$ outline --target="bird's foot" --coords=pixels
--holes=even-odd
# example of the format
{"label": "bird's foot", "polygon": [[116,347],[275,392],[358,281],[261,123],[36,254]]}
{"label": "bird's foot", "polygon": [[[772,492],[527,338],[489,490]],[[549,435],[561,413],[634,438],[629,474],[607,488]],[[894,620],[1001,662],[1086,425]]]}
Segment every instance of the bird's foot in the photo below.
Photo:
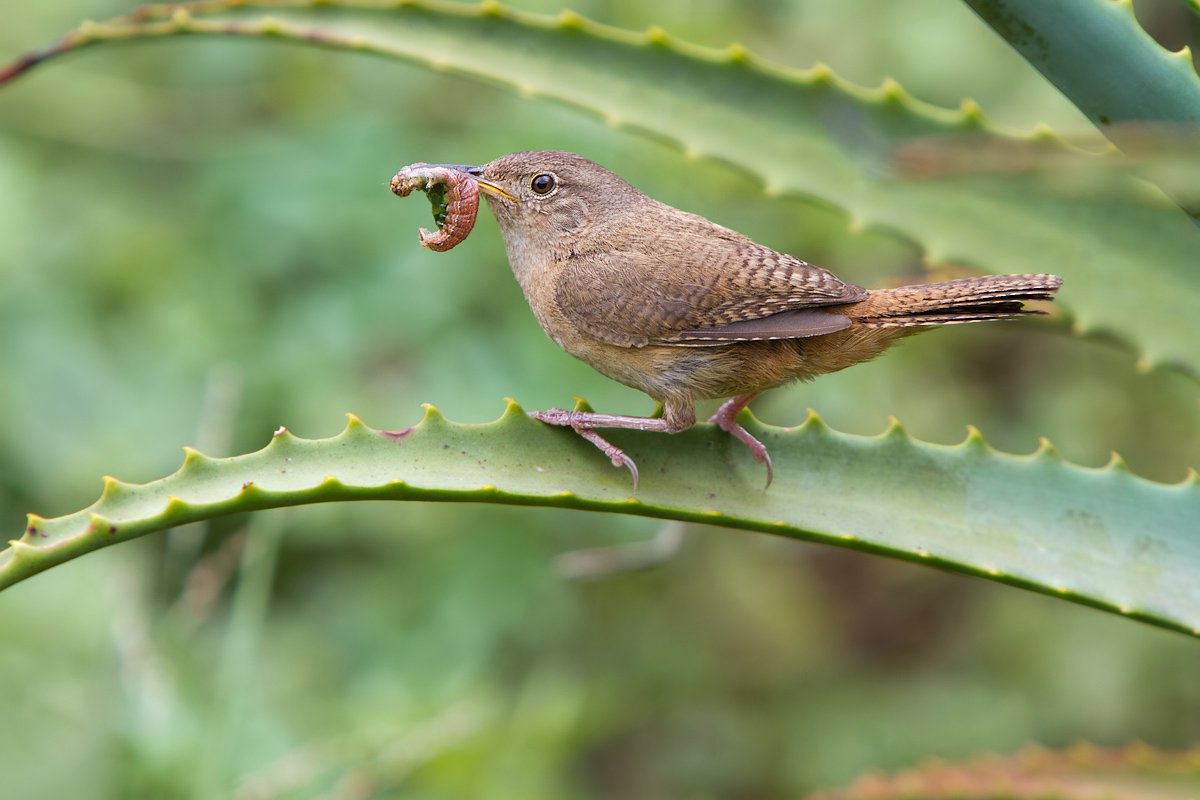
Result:
{"label": "bird's foot", "polygon": [[770,486],[773,480],[773,468],[771,459],[766,447],[743,427],[735,421],[740,411],[759,393],[754,393],[733,398],[725,402],[708,421],[717,425],[723,430],[729,433],[748,447],[757,462],[765,465],[767,474],[764,491]]}
{"label": "bird's foot", "polygon": [[636,494],[639,484],[639,472],[635,462],[619,448],[609,442],[592,429],[574,427],[575,432],[595,446],[609,458],[614,467],[625,467],[630,471],[632,478],[633,490]]}
{"label": "bird's foot", "polygon": [[610,415],[603,415],[580,411],[568,411],[564,409],[554,408],[543,411],[529,412],[527,416],[547,424],[571,428],[580,436],[591,443],[609,458],[614,467],[626,467],[632,476],[633,489],[636,493],[639,483],[639,472],[635,462],[622,450],[606,440],[590,426],[603,419],[608,419]]}

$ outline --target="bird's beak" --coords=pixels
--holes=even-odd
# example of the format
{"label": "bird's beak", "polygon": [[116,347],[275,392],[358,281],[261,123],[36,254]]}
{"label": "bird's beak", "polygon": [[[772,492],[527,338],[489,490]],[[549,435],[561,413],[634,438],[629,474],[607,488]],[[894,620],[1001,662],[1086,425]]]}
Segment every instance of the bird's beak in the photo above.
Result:
{"label": "bird's beak", "polygon": [[509,193],[498,185],[477,176],[477,181],[481,190],[498,196],[510,201],[515,202],[519,201],[517,197]]}
{"label": "bird's beak", "polygon": [[518,198],[508,192],[498,185],[483,178],[482,175],[484,168],[480,166],[461,165],[449,164],[429,165],[431,166],[442,167],[467,173],[475,177],[481,190],[498,196],[510,201],[517,202]]}

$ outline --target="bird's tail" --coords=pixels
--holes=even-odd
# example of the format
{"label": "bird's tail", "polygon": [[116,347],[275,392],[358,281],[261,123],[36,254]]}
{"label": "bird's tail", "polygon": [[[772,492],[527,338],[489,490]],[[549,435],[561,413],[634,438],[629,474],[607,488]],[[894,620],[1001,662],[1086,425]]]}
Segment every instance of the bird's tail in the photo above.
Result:
{"label": "bird's tail", "polygon": [[1051,300],[1063,282],[1060,277],[1047,274],[1030,275],[1005,275],[958,279],[944,282],[870,291],[869,297],[846,310],[853,319],[864,326],[884,328],[932,326],[1035,315],[1045,312],[1025,308],[1023,302],[1031,300]]}

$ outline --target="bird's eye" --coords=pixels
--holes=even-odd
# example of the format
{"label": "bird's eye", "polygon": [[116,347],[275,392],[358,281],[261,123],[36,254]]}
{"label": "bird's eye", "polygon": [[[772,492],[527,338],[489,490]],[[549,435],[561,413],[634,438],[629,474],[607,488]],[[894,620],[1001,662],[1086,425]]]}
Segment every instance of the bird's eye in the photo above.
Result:
{"label": "bird's eye", "polygon": [[541,195],[549,194],[556,186],[557,182],[555,177],[548,173],[540,173],[533,177],[530,183],[531,190],[536,194]]}

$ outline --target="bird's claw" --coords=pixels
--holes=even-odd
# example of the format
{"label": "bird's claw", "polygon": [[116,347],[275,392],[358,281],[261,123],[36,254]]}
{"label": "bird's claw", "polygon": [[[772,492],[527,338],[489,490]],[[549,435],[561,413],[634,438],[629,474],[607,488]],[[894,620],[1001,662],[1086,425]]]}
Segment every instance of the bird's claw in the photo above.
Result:
{"label": "bird's claw", "polygon": [[609,442],[592,429],[580,424],[581,413],[555,408],[541,411],[528,412],[528,416],[544,423],[552,425],[571,428],[580,436],[591,443],[610,459],[613,466],[617,468],[626,467],[632,475],[633,491],[637,493],[640,477],[636,463],[622,450]]}
{"label": "bird's claw", "polygon": [[751,450],[755,457],[756,461],[765,465],[767,474],[766,482],[764,486],[764,491],[769,488],[773,480],[773,465],[769,453],[763,445],[755,439],[762,451],[756,450],[752,445]]}
{"label": "bird's claw", "polygon": [[735,421],[736,415],[740,410],[740,405],[731,414],[727,403],[710,418],[709,422],[715,424],[746,445],[758,463],[765,465],[767,474],[764,491],[769,488],[773,480],[773,464],[766,446]]}
{"label": "bird's claw", "polygon": [[573,427],[574,431],[602,451],[610,460],[613,466],[618,468],[625,467],[631,472],[634,493],[637,491],[640,478],[638,469],[635,462],[619,448],[609,442],[593,430],[587,428]]}

